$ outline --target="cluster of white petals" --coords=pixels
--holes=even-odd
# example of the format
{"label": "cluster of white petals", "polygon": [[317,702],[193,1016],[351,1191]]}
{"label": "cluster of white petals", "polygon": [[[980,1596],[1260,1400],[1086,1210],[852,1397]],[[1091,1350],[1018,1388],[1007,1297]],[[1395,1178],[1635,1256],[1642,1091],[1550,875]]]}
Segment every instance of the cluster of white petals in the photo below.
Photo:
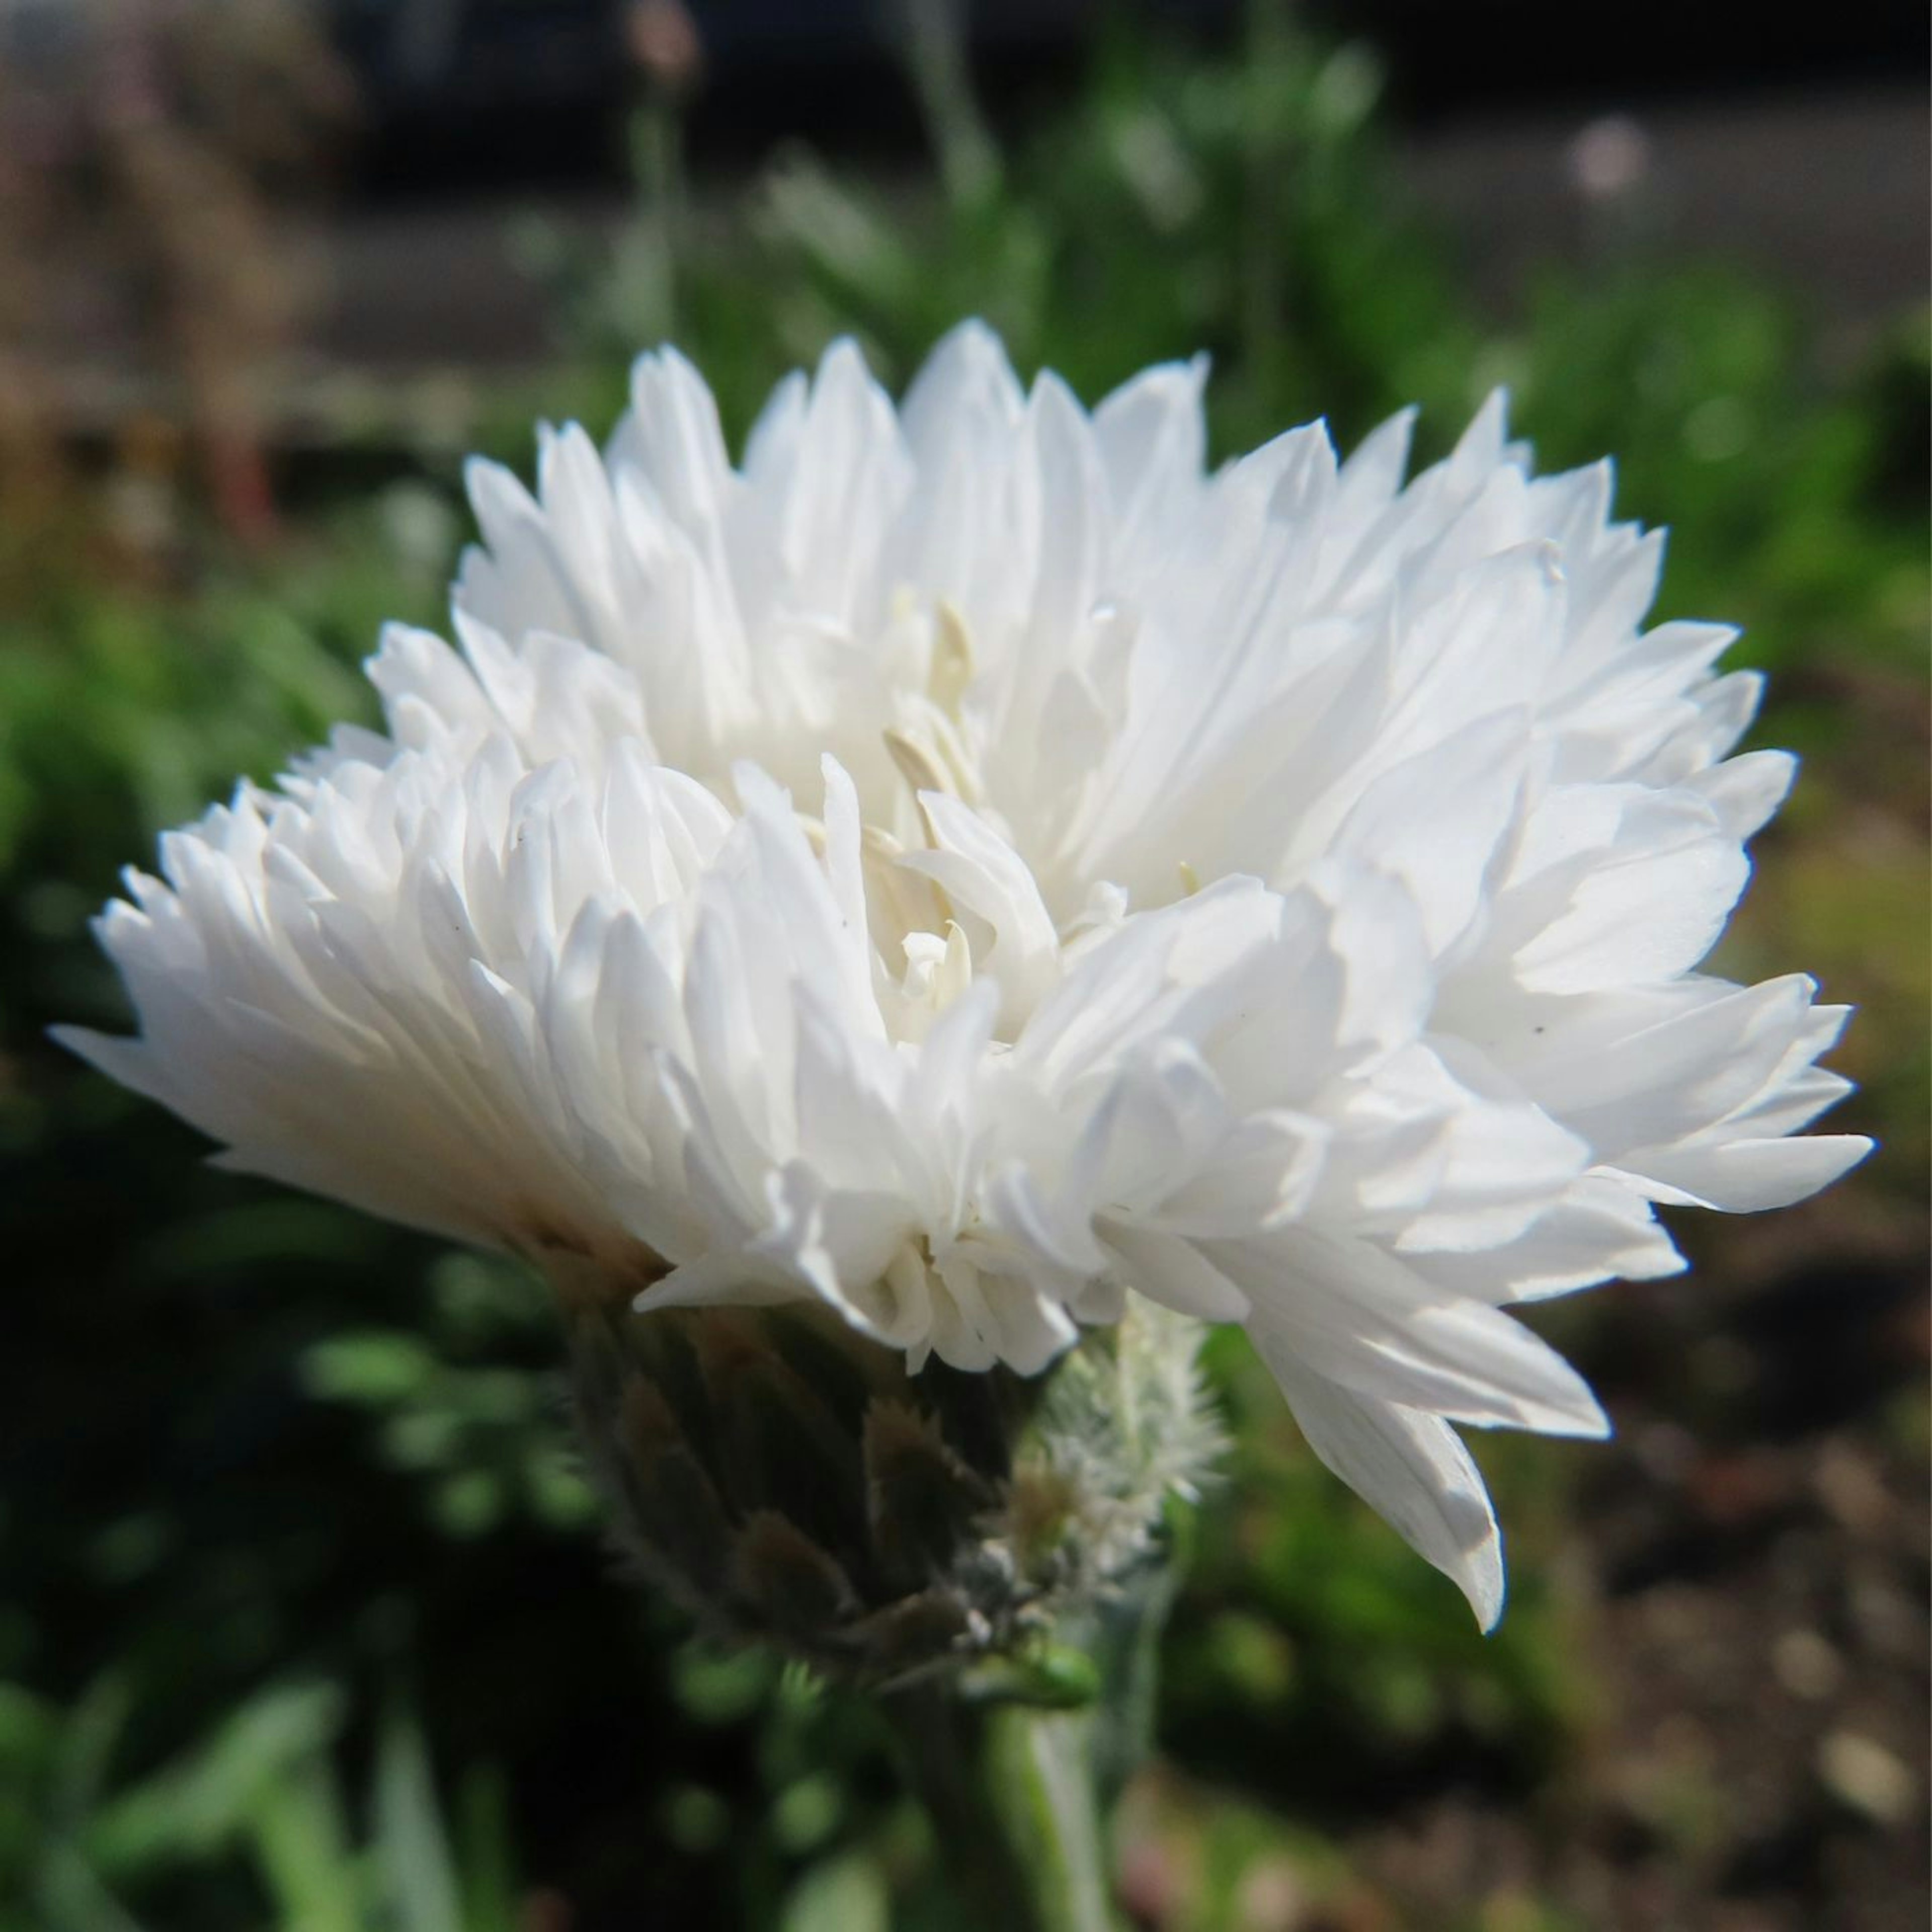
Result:
{"label": "cluster of white petals", "polygon": [[1697,622],[1644,629],[1661,539],[1610,520],[1608,466],[1538,478],[1492,400],[1446,460],[1406,482],[1409,420],[1389,422],[1343,462],[1318,424],[1209,469],[1197,364],[1152,368],[1088,412],[1049,374],[1024,391],[988,332],[969,325],[946,338],[896,411],[848,344],[780,386],[734,467],[704,381],[671,350],[637,364],[632,408],[602,452],[576,427],[543,436],[535,495],[488,464],[470,477],[482,535],[454,589],[455,640],[395,628],[370,664],[387,732],[346,728],[284,777],[163,840],[159,880],[136,874],[98,925],[140,1015],[137,1039],[69,1034],[80,1052],[220,1141],[224,1162],[472,1242],[665,1268],[640,1306],[818,1298],[909,1360],[1036,1371],[1132,1294],[1250,1330],[1316,1452],[1495,1618],[1503,1583],[1493,1516],[1454,1423],[1594,1435],[1606,1424],[1586,1385],[1507,1310],[1510,1304],[1682,1265],[1654,1204],[1766,1209],[1817,1190],[1865,1150],[1856,1137],[1790,1138],[1846,1088],[1815,1064],[1844,1022],[1802,976],[1744,987],[1697,973],[1748,878],[1744,842],[1777,808],[1792,773],[1784,754],[1730,754],[1755,710],[1760,680],[1713,669],[1732,633]]}

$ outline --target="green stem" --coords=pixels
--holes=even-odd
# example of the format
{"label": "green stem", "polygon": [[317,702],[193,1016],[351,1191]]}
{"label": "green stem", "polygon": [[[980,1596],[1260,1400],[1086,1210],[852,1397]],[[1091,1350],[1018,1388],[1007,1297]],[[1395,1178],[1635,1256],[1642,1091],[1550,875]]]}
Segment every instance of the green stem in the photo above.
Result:
{"label": "green stem", "polygon": [[987,1712],[982,1768],[990,1802],[1030,1882],[1036,1924],[1042,1932],[1114,1932],[1120,1922],[1111,1908],[1106,1843],[1096,1786],[1093,1715],[1088,1712],[1052,1711],[1016,1704]]}
{"label": "green stem", "polygon": [[898,1693],[887,1700],[914,1787],[931,1815],[950,1881],[973,1906],[970,1923],[1021,1932],[1117,1932],[1120,1922],[1110,1908],[1106,1838],[1096,1794],[1091,1713],[1046,1709],[1022,1703],[970,1704],[938,1687]]}
{"label": "green stem", "polygon": [[1051,1648],[890,1696],[884,1705],[898,1731],[914,1786],[930,1813],[952,1883],[974,1909],[971,1924],[1024,1932],[1117,1932],[1121,1922],[1112,1905],[1108,1814],[1150,1743],[1160,1637],[1184,1564],[1189,1528],[1186,1511],[1171,1508],[1162,1552]]}

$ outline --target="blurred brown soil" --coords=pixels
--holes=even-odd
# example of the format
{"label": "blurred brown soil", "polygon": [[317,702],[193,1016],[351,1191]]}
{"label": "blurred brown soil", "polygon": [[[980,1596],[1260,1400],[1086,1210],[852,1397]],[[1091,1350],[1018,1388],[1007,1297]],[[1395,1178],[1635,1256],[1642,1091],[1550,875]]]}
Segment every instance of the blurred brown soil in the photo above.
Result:
{"label": "blurred brown soil", "polygon": [[[1769,1282],[1755,1291],[1703,1278],[1614,1291],[1593,1352],[1620,1436],[1592,1456],[1572,1556],[1586,1568],[1596,1603],[1586,1625],[1596,1718],[1582,1760],[1538,1806],[1505,1814],[1446,1799],[1364,1835],[1358,1868],[1402,1926],[1440,1924],[1429,1902],[1460,1900],[1484,1931],[1540,1924],[1528,1902],[1547,1901],[1581,1925],[1637,1932],[1906,1932],[1927,1922],[1928,1506],[1924,1396],[1928,1331],[1922,1262],[1908,1216],[1892,1229],[1846,1227],[1830,1198],[1784,1220],[1727,1232],[1730,1278]],[[1618,1356],[1678,1363],[1677,1372],[1617,1381]]]}
{"label": "blurred brown soil", "polygon": [[[1582,1604],[1576,1675],[1588,1685],[1583,1742],[1524,1804],[1450,1788],[1369,1817],[1340,1839],[1343,1876],[1286,1859],[1257,1862],[1240,1889],[1235,1924],[1256,1932],[1916,1932],[1928,1922],[1929,1747],[1928,1343],[1922,1220],[1911,1204],[1873,1213],[1870,1192],[1858,1190],[1721,1231],[1723,1268],[1607,1291],[1571,1345],[1618,1422],[1610,1444],[1580,1445],[1575,1525],[1552,1567]],[[1185,1908],[1144,1919],[1151,1927],[1190,1924]],[[1129,1874],[1150,1900],[1161,1890],[1152,1871]]]}

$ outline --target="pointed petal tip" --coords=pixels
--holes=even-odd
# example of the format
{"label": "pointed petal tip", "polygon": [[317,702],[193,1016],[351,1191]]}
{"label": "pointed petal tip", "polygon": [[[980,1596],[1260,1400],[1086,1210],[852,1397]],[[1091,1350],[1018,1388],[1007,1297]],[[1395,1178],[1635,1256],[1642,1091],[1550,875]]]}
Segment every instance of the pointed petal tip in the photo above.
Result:
{"label": "pointed petal tip", "polygon": [[1839,1178],[1862,1162],[1878,1150],[1880,1144],[1875,1137],[1862,1135],[1815,1136],[1817,1139],[1835,1141],[1844,1158],[1844,1162],[1833,1178]]}
{"label": "pointed petal tip", "polygon": [[934,353],[940,349],[956,344],[976,352],[991,354],[1005,359],[1004,343],[998,331],[983,316],[976,315],[965,317],[944,332],[934,344]]}
{"label": "pointed petal tip", "polygon": [[814,387],[826,383],[829,379],[849,380],[855,376],[862,382],[868,385],[872,382],[872,371],[865,351],[856,335],[847,333],[838,335],[828,342],[821,353],[814,374]]}
{"label": "pointed petal tip", "polygon": [[106,1061],[111,1059],[116,1048],[137,1045],[137,1040],[118,1039],[94,1028],[73,1024],[63,1023],[49,1025],[45,1030],[46,1036],[53,1044],[104,1073],[109,1072]]}
{"label": "pointed petal tip", "polygon": [[702,375],[693,362],[672,340],[666,339],[639,352],[633,358],[631,371],[633,384],[661,370],[682,377],[693,377],[702,384]]}
{"label": "pointed petal tip", "polygon": [[1562,1438],[1586,1441],[1608,1441],[1615,1433],[1614,1424],[1598,1397],[1579,1375],[1572,1397],[1558,1407],[1553,1405],[1540,1410],[1537,1420],[1529,1425],[1535,1433]]}
{"label": "pointed petal tip", "polygon": [[1464,1592],[1475,1616],[1480,1634],[1485,1637],[1493,1637],[1498,1630],[1507,1605],[1507,1587],[1499,1571],[1493,1590],[1474,1588],[1464,1585]]}

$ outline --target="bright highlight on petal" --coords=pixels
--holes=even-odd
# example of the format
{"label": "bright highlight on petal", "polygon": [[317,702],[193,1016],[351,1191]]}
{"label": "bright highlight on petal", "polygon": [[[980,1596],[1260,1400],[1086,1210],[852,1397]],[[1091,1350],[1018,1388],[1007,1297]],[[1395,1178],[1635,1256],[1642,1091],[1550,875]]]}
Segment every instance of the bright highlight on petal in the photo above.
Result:
{"label": "bright highlight on petal", "polygon": [[1654,590],[1660,540],[1610,520],[1607,468],[1538,478],[1492,398],[1448,459],[1406,483],[1406,417],[1341,460],[1319,424],[1209,470],[1198,362],[1151,369],[1088,412],[1050,375],[1024,389],[991,334],[970,323],[946,339],[897,410],[848,343],[780,386],[734,469],[702,378],[673,350],[639,361],[628,412],[602,453],[579,428],[543,433],[534,493],[488,464],[469,477],[480,534],[454,586],[451,644],[398,627],[369,662],[387,732],[345,729],[284,776],[173,835],[98,924],[140,1017],[134,1039],[66,1034],[77,1052],[213,1136],[225,1161],[428,1229],[632,1280],[640,1308],[813,1301],[918,1365],[1038,1370],[1134,1294],[1250,1330],[1318,1454],[1495,1621],[1504,1588],[1494,1516],[1453,1422],[1590,1436],[1608,1426],[1591,1393],[1508,1304],[1682,1266],[1654,1203],[1748,1210],[1801,1198],[1861,1157],[1856,1137],[1790,1138],[1846,1090],[1814,1064],[1843,1024],[1802,976],[1740,988],[1698,973],[1748,877],[1743,842],[1774,812],[1792,773],[1780,753],[1728,756],[1755,710],[1758,680],[1713,668],[1731,634],[1703,624],[1638,628]]}

